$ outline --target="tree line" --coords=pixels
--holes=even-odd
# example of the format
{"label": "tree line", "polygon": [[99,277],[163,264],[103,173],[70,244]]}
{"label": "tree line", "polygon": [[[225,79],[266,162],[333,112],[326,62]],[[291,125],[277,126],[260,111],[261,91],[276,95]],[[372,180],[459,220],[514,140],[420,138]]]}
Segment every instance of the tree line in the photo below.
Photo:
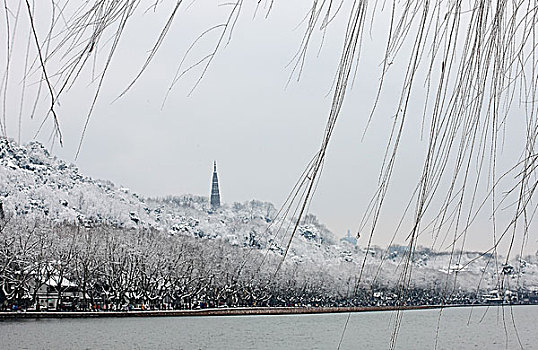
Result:
{"label": "tree line", "polygon": [[97,308],[119,310],[141,306],[150,309],[189,309],[201,307],[276,306],[317,306],[427,304],[466,300],[473,303],[476,299],[471,293],[458,292],[445,297],[439,288],[416,288],[411,291],[400,291],[384,284],[368,285],[366,278],[361,285],[357,283],[357,264],[343,261],[339,264],[320,264],[288,258],[277,271],[283,255],[275,251],[233,246],[220,239],[207,239],[178,235],[169,235],[153,229],[122,229],[103,224],[88,226],[17,217],[10,217],[0,221],[0,304],[3,309],[14,307],[47,307],[45,299],[54,299],[56,309],[87,310]]}

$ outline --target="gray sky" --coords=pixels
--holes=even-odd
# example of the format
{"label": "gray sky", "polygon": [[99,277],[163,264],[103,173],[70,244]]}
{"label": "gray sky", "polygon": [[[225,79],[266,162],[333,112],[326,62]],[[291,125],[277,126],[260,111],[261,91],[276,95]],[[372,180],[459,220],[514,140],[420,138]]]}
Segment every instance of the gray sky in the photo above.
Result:
{"label": "gray sky", "polygon": [[[318,55],[322,34],[317,29],[300,80],[295,77],[287,84],[293,65],[293,57],[299,48],[304,30],[302,21],[308,6],[277,1],[268,19],[259,13],[254,17],[254,7],[247,5],[238,21],[231,41],[220,49],[201,82],[189,97],[189,93],[202,70],[196,69],[189,73],[172,89],[165,105],[161,107],[178,65],[187,49],[200,33],[223,20],[227,9],[216,1],[194,3],[189,9],[183,8],[155,59],[133,88],[123,98],[111,103],[128,84],[143,64],[165,20],[166,8],[133,18],[114,58],[102,92],[90,121],[79,158],[75,161],[74,157],[94,88],[88,70],[62,100],[59,110],[65,146],[53,145],[53,153],[76,164],[84,174],[95,178],[108,179],[145,196],[192,194],[209,195],[213,159],[217,160],[222,200],[227,203],[256,199],[281,204],[319,146],[330,106],[332,85],[342,45],[346,19],[345,8],[329,27]],[[361,140],[377,89],[387,27],[374,25],[363,43],[363,54],[354,84],[348,95],[328,152],[323,174],[310,210],[338,236],[343,236],[347,229],[356,230],[375,190],[400,88],[397,82],[406,64],[396,62],[392,79],[387,82],[376,114],[365,137]],[[416,185],[427,143],[419,136],[423,105],[412,105],[394,177],[374,244],[387,245]],[[489,218],[485,214],[474,227],[466,245],[468,249],[485,249],[491,246]],[[211,51],[217,37],[216,32],[202,39],[186,59],[187,67]],[[23,123],[23,143],[33,138],[40,120],[24,118]],[[16,139],[18,107],[18,103],[9,103],[8,110],[10,116],[8,134]],[[502,156],[513,161],[517,158],[519,144],[509,141]],[[48,123],[37,138],[50,148],[53,144],[49,137],[52,124]],[[403,244],[407,231],[403,230],[395,241]],[[430,233],[424,233],[423,245],[431,244]],[[536,239],[529,241],[529,251],[537,250]],[[25,114],[31,109],[32,101],[28,98],[24,106]],[[366,246],[367,239],[364,234],[358,242]],[[13,92],[13,101],[18,101],[18,92]],[[376,23],[386,23],[382,15]]]}

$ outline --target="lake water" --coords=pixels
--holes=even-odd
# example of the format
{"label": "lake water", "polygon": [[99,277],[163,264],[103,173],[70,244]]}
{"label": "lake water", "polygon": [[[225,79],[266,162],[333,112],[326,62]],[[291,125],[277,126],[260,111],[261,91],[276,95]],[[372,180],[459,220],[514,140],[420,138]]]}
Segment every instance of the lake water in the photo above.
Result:
{"label": "lake water", "polygon": [[[323,314],[317,315],[182,317],[63,319],[15,320],[0,321],[0,348],[5,349],[272,349],[337,349],[348,314]],[[434,349],[437,325],[440,318],[437,349],[520,349],[517,333],[524,349],[538,349],[538,306],[521,306],[507,307],[493,306],[491,307],[455,308],[443,309],[440,317],[440,310],[412,310],[404,312],[396,344],[396,349]],[[351,314],[341,349],[388,349],[394,327],[393,323],[395,312],[367,312]]]}

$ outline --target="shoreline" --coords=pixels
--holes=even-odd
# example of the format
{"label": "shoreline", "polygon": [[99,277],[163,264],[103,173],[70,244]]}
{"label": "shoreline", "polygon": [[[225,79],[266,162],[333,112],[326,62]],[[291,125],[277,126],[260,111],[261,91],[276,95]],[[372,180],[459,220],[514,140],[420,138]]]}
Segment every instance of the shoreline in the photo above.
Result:
{"label": "shoreline", "polygon": [[233,308],[214,308],[190,310],[160,310],[138,311],[100,311],[96,312],[86,311],[68,311],[60,312],[52,311],[0,312],[0,320],[13,319],[67,318],[131,317],[183,317],[206,316],[239,316],[244,315],[248,316],[269,315],[321,314],[330,313],[350,313],[407,310],[418,310],[462,307],[485,306],[513,306],[521,304],[455,304],[451,305],[436,305],[406,306],[396,307],[398,306],[340,307],[257,307]]}

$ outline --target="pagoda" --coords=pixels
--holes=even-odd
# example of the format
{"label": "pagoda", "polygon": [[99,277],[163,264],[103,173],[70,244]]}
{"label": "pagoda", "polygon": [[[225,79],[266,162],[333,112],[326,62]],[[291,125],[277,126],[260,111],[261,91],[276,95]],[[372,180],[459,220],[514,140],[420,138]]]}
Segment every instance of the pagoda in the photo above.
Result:
{"label": "pagoda", "polygon": [[210,201],[211,210],[214,211],[220,208],[220,197],[218,179],[217,171],[216,166],[216,161],[214,161],[214,167],[212,179],[212,183]]}

